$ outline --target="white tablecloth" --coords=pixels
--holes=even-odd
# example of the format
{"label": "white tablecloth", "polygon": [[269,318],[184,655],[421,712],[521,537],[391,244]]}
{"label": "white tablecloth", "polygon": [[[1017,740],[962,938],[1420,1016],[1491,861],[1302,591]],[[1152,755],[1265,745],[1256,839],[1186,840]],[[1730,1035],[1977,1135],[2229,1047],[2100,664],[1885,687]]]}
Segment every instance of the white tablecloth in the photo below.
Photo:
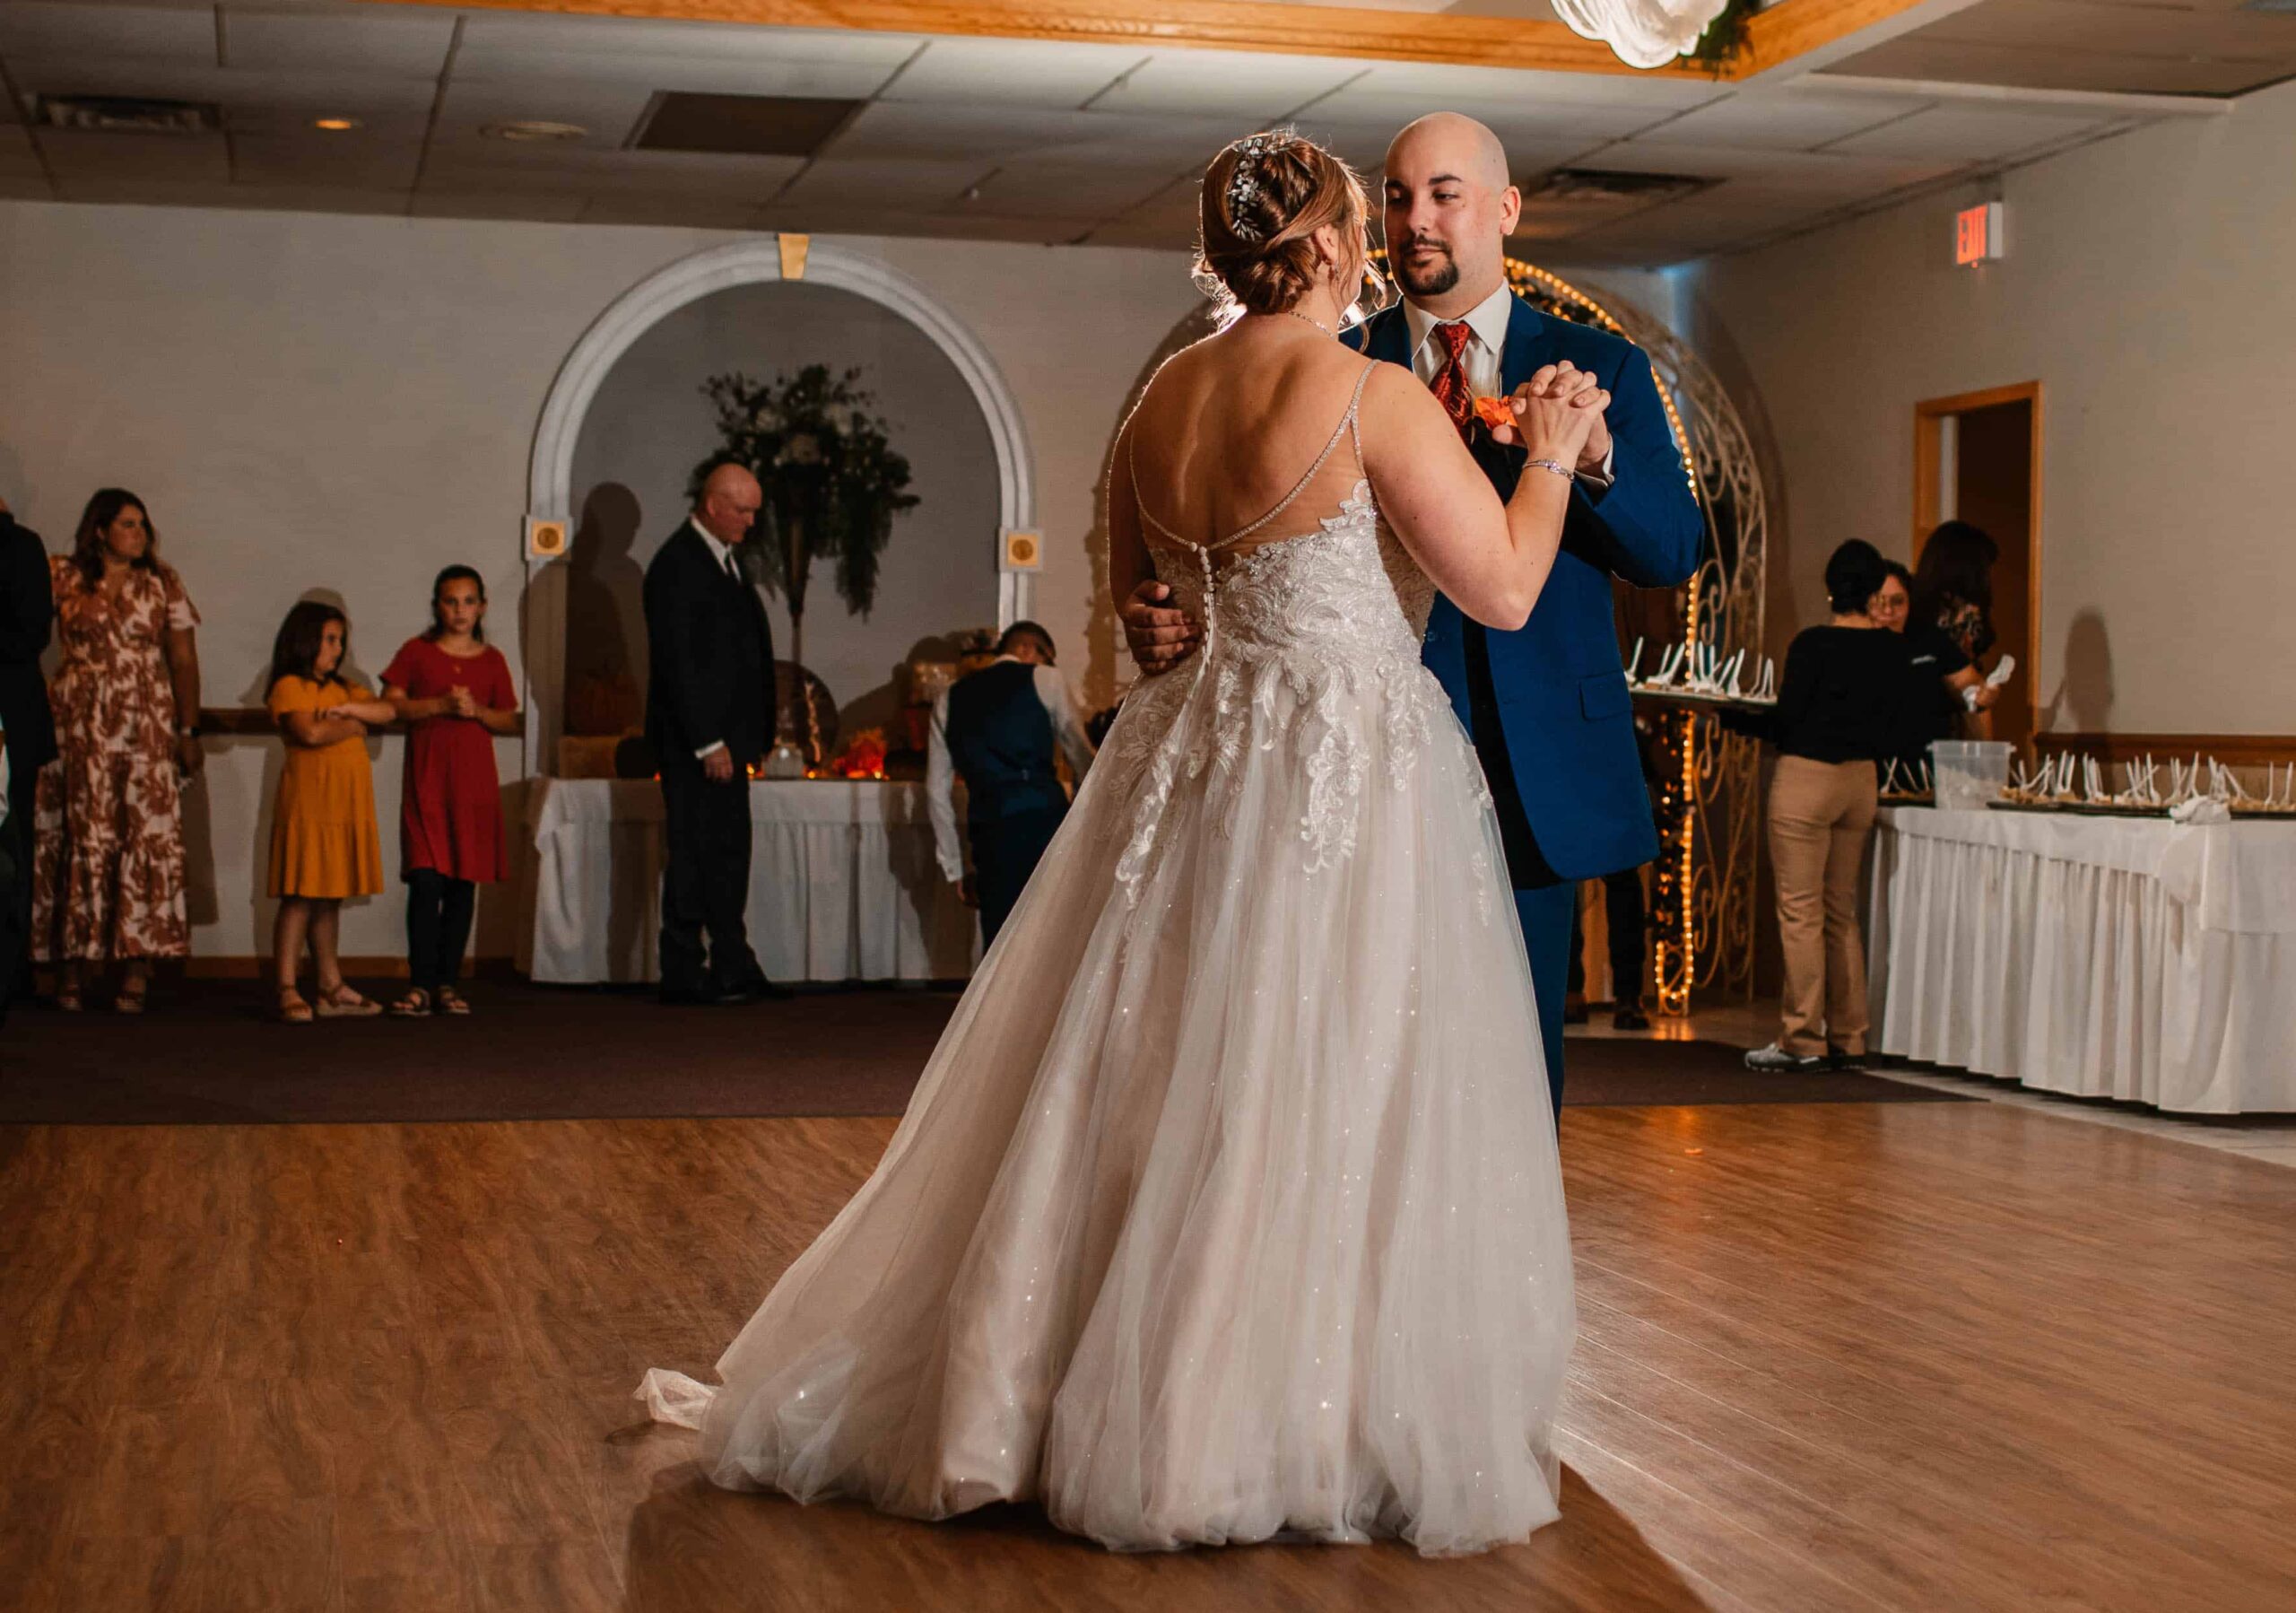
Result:
{"label": "white tablecloth", "polygon": [[[754,781],[750,787],[753,843],[746,920],[752,946],[769,977],[783,982],[962,979],[970,973],[977,948],[976,919],[936,867],[923,786],[914,781]],[[534,980],[554,982],[647,981],[657,978],[664,815],[659,786],[651,780],[546,780],[529,806],[536,879],[528,971]]]}
{"label": "white tablecloth", "polygon": [[1900,808],[1883,812],[1875,841],[1868,937],[1873,1014],[1882,1051],[2068,1094],[2140,1101],[2170,1111],[2217,1113],[2296,1111],[2296,824],[2256,821],[2191,827],[2157,819]]}

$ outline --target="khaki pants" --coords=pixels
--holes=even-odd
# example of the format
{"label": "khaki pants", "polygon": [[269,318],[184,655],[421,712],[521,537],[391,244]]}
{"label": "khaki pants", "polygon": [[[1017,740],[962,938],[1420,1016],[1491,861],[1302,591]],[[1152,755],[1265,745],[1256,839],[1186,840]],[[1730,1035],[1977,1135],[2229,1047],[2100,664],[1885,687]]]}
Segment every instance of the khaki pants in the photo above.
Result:
{"label": "khaki pants", "polygon": [[1829,763],[1785,755],[1777,765],[1770,789],[1769,824],[1784,963],[1782,1048],[1796,1056],[1823,1056],[1831,1047],[1852,1057],[1864,1054],[1868,1023],[1864,952],[1857,912],[1857,885],[1865,847],[1876,814],[1876,772],[1871,762]]}

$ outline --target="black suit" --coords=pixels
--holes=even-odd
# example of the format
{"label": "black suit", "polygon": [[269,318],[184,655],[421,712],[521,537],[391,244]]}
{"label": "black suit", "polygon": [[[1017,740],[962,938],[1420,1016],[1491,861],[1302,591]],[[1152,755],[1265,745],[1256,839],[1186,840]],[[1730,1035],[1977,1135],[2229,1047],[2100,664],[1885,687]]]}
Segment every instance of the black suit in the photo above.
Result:
{"label": "black suit", "polygon": [[51,709],[39,662],[50,639],[54,616],[53,592],[47,554],[39,536],[0,511],[0,728],[4,728],[9,775],[6,823],[0,829],[0,1016],[20,985],[30,926],[33,815],[38,772],[57,753]]}
{"label": "black suit", "polygon": [[[646,572],[644,605],[649,643],[648,739],[659,760],[667,827],[659,969],[665,995],[734,990],[757,982],[761,972],[747,943],[744,918],[752,849],[746,768],[760,760],[772,742],[775,693],[770,630],[755,589],[727,572],[719,546],[689,522],[664,543]],[[735,767],[732,780],[711,783],[697,753],[717,743],[726,745]]]}

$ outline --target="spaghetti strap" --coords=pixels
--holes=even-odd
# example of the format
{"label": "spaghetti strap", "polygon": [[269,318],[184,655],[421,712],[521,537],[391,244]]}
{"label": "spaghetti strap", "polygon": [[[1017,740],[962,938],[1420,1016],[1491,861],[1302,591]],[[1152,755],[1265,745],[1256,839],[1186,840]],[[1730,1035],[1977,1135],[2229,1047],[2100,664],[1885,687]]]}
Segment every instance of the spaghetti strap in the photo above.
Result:
{"label": "spaghetti strap", "polygon": [[1175,543],[1186,545],[1187,540],[1158,519],[1149,511],[1140,492],[1136,469],[1136,434],[1128,434],[1126,439],[1126,472],[1132,485],[1135,510],[1146,524],[1155,529],[1157,533]]}
{"label": "spaghetti strap", "polygon": [[1367,471],[1362,453],[1360,432],[1360,404],[1370,373],[1380,361],[1368,361],[1359,378],[1346,420],[1359,473]]}
{"label": "spaghetti strap", "polygon": [[1194,544],[1152,515],[1141,495],[1136,471],[1136,436],[1126,439],[1127,472],[1132,481],[1135,507],[1144,520],[1158,533],[1178,544],[1211,553],[1223,550],[1257,533],[1283,514],[1320,473],[1344,438],[1354,445],[1359,469],[1362,466],[1358,417],[1361,400],[1370,375],[1380,361],[1367,361],[1357,379],[1348,407],[1316,460],[1275,505],[1253,522],[1217,540],[1200,545]]}

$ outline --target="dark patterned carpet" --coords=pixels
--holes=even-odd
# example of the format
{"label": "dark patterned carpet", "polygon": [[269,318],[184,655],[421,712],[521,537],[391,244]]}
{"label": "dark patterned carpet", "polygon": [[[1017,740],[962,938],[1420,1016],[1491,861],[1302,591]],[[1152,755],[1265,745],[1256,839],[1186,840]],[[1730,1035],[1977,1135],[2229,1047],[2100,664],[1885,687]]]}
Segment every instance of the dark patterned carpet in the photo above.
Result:
{"label": "dark patterned carpet", "polygon": [[[141,1020],[95,1011],[72,1017],[35,1005],[17,1007],[0,1033],[0,1124],[238,1124],[900,1114],[957,999],[944,990],[827,990],[742,1008],[664,1008],[641,991],[481,982],[466,990],[477,1011],[466,1019],[332,1021],[293,1029],[268,1023],[252,982],[162,981]],[[1573,1105],[1957,1102],[1953,1095],[1853,1072],[1800,1077],[1753,1076],[1739,1067],[1739,1050],[1712,1042],[1585,1039],[1570,1042],[1565,1103]]]}

